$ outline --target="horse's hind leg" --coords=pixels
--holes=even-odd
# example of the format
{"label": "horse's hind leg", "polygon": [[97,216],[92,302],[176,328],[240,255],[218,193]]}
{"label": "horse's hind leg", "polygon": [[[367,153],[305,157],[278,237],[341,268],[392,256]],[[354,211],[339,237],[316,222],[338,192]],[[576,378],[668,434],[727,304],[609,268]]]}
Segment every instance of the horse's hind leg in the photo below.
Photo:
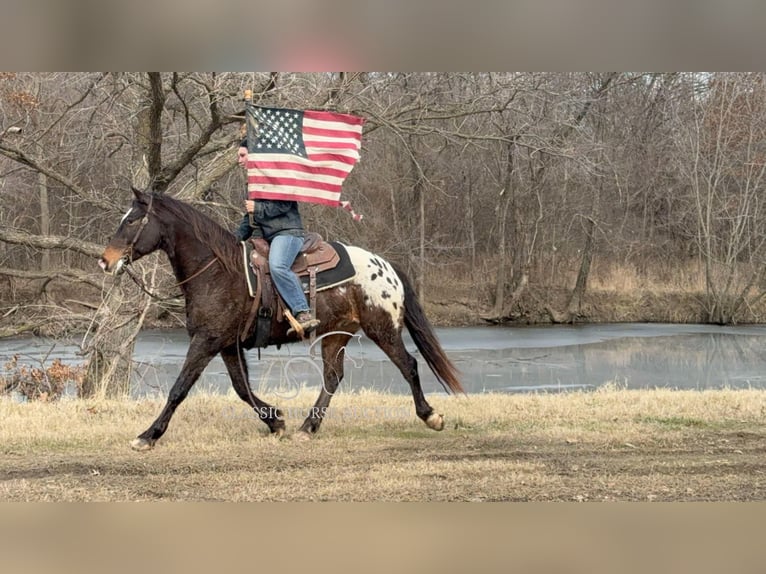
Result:
{"label": "horse's hind leg", "polygon": [[333,335],[325,336],[322,340],[323,378],[323,385],[317,400],[294,438],[300,438],[317,432],[333,396],[344,375],[344,368],[345,348],[352,335],[345,332]]}
{"label": "horse's hind leg", "polygon": [[235,344],[222,350],[221,355],[230,377],[234,390],[242,400],[252,407],[257,415],[269,428],[272,434],[278,437],[284,433],[285,423],[281,411],[265,402],[252,393],[248,380],[248,369],[242,349],[239,345]]}
{"label": "horse's hind leg", "polygon": [[211,341],[194,336],[191,340],[183,366],[168,395],[166,403],[161,413],[149,428],[132,441],[131,445],[134,450],[148,450],[152,448],[157,440],[163,435],[175,410],[186,397],[189,391],[213,357],[219,351],[212,349]]}
{"label": "horse's hind leg", "polygon": [[397,329],[392,325],[383,327],[379,326],[374,327],[366,326],[364,330],[366,335],[379,346],[397,367],[409,384],[413,397],[417,416],[424,421],[429,428],[440,431],[444,428],[444,420],[442,415],[435,412],[425,398],[419,378],[417,360],[407,351],[401,336],[401,329]]}

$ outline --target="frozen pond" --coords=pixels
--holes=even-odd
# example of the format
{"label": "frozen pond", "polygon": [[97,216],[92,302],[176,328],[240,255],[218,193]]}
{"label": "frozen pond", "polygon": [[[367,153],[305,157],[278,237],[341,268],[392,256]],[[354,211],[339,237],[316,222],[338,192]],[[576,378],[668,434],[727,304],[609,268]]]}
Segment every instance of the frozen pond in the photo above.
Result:
{"label": "frozen pond", "polygon": [[[596,388],[609,382],[635,389],[660,387],[686,389],[731,388],[766,388],[766,326],[721,327],[701,325],[635,324],[511,327],[439,328],[436,332],[448,354],[461,372],[464,386],[469,393],[559,391]],[[186,352],[188,339],[183,330],[143,332],[139,337],[135,351],[134,395],[167,392],[179,370]],[[290,388],[296,385],[317,386],[321,383],[319,360],[311,357],[307,343],[262,350],[260,362],[256,350],[247,351],[251,384],[255,391]],[[364,337],[354,337],[348,345],[342,389],[366,388],[409,394],[409,387],[393,365],[376,346]],[[11,355],[18,353],[22,363],[38,366],[58,358],[67,363],[80,363],[76,342],[56,342],[35,338],[0,339],[0,368]],[[217,357],[208,367],[195,388],[226,392],[231,388],[222,361]],[[423,361],[418,360],[425,393],[443,392]],[[408,348],[417,356],[414,346],[407,338]]]}

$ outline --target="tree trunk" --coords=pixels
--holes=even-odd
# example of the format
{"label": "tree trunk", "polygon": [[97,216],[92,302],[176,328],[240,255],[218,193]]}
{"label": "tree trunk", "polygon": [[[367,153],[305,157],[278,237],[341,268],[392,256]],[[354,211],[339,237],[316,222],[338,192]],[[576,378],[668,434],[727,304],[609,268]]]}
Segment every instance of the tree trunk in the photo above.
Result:
{"label": "tree trunk", "polygon": [[506,255],[506,222],[511,196],[510,190],[504,190],[506,194],[503,204],[498,208],[498,232],[499,236],[498,253],[498,264],[495,288],[495,302],[493,314],[498,321],[502,316],[505,303],[504,297],[507,280],[507,273],[508,263]]}
{"label": "tree trunk", "polygon": [[512,190],[512,179],[514,172],[514,152],[515,140],[511,139],[507,144],[504,179],[504,187],[500,194],[502,205],[498,205],[498,227],[499,239],[498,252],[499,256],[495,292],[494,322],[499,322],[503,316],[505,305],[505,287],[507,283],[508,264],[507,257],[507,221],[508,213],[514,194]]}
{"label": "tree trunk", "polygon": [[[136,288],[132,283],[124,281],[122,276],[117,277],[96,313],[94,319],[97,329],[94,337],[83,345],[89,356],[86,372],[81,389],[81,397],[117,398],[129,395],[132,369],[132,358],[136,339],[145,321],[150,304],[148,297],[136,294]],[[156,274],[156,264],[152,275]]]}
{"label": "tree trunk", "polygon": [[425,289],[425,273],[426,269],[425,250],[425,193],[422,184],[418,183],[417,186],[419,197],[419,205],[420,217],[419,226],[420,230],[419,245],[419,257],[420,263],[419,267],[418,288],[418,296],[420,301],[424,301]]}
{"label": "tree trunk", "polygon": [[[49,203],[47,181],[47,176],[43,173],[39,173],[38,176],[40,204],[40,234],[46,237],[50,235],[50,220]],[[48,249],[43,249],[42,253],[40,270],[46,273],[50,271],[50,253]]]}
{"label": "tree trunk", "polygon": [[[580,314],[581,302],[586,290],[590,271],[594,248],[595,230],[595,220],[594,216],[586,216],[587,221],[584,228],[585,238],[577,279],[565,311],[560,313],[553,309],[550,305],[546,305],[545,309],[553,323],[571,323],[575,321]],[[597,209],[599,193],[596,192],[591,210],[593,213]]]}
{"label": "tree trunk", "polygon": [[[144,302],[142,309],[127,300],[125,288],[121,276],[116,279],[93,320],[96,327],[95,335],[87,348],[89,354],[82,389],[83,396],[115,397],[127,395],[130,388],[131,362],[136,338],[143,324],[149,302]],[[161,117],[164,95],[159,74],[150,72],[150,86],[145,101],[136,117],[135,131],[137,144],[133,162],[133,186],[143,189],[151,181],[157,189],[157,178],[161,170]]]}
{"label": "tree trunk", "polygon": [[230,149],[227,149],[217,155],[200,169],[198,171],[195,178],[190,180],[182,189],[174,194],[174,197],[186,201],[197,201],[201,200],[210,201],[216,201],[215,193],[219,180],[221,179],[237,165],[235,152]]}
{"label": "tree trunk", "polygon": [[581,302],[585,292],[591,265],[594,241],[595,220],[589,217],[585,229],[586,238],[580,266],[575,286],[571,295],[567,308],[567,312],[571,320],[576,318],[580,312]]}
{"label": "tree trunk", "polygon": [[86,371],[81,390],[81,396],[85,398],[97,397],[101,398],[126,396],[129,392],[131,367],[133,333],[135,330],[133,313],[126,318],[118,311],[124,303],[124,288],[120,276],[105,297],[94,319],[97,329],[95,336],[86,349],[89,354]]}
{"label": "tree trunk", "polygon": [[473,187],[470,179],[464,176],[464,184],[467,189],[467,198],[468,196],[466,215],[466,224],[468,228],[468,238],[470,249],[470,275],[473,281],[477,277],[476,269],[477,255],[476,244],[477,244],[475,232],[474,217],[474,200]]}

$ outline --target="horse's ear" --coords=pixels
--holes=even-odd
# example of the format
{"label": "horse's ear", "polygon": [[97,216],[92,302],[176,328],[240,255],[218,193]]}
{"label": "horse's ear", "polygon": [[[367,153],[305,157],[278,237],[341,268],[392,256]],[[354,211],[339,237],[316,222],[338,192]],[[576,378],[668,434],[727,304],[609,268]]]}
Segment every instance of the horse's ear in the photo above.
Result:
{"label": "horse's ear", "polygon": [[138,189],[134,186],[131,186],[132,192],[133,190],[134,195],[138,200],[142,200],[144,195],[142,191]]}

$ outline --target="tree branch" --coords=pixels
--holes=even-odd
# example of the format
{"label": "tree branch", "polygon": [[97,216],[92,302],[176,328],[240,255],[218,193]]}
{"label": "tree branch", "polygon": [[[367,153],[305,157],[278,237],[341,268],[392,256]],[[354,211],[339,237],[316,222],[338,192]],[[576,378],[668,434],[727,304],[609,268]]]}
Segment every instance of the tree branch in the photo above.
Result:
{"label": "tree branch", "polygon": [[0,241],[4,241],[8,243],[20,245],[26,245],[43,249],[55,249],[72,250],[87,256],[100,257],[103,251],[103,246],[72,237],[52,236],[45,236],[32,234],[22,231],[6,228],[0,228]]}
{"label": "tree branch", "polygon": [[[157,189],[164,191],[170,185],[184,168],[190,164],[210,142],[213,135],[227,123],[230,119],[221,115],[214,88],[202,83],[208,95],[208,109],[210,116],[209,121],[197,138],[172,163],[168,163],[159,173],[157,180]],[[176,91],[176,95],[181,98],[180,92]],[[185,108],[187,105],[182,101]]]}
{"label": "tree branch", "polygon": [[98,288],[102,288],[102,282],[93,278],[93,276],[77,270],[53,270],[48,272],[38,271],[31,271],[0,267],[0,275],[8,276],[26,279],[45,279],[49,280],[60,279],[71,281],[83,282]]}
{"label": "tree branch", "polygon": [[114,210],[116,205],[102,198],[90,195],[81,187],[64,175],[41,163],[39,159],[28,154],[17,147],[0,142],[0,154],[20,164],[24,165],[33,169],[60,183],[69,189],[84,201],[92,205],[108,211]]}

